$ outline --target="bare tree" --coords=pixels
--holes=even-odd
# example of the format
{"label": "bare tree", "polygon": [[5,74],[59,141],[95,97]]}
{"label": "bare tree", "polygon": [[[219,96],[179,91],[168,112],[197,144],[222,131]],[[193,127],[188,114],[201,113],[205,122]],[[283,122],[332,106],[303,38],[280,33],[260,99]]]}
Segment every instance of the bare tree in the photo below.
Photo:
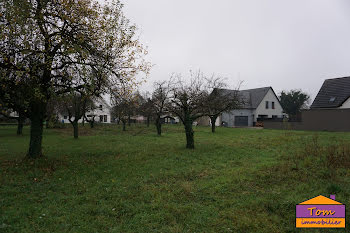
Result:
{"label": "bare tree", "polygon": [[[21,75],[19,75],[15,72],[11,71],[6,71],[0,68],[0,114],[9,119],[16,119],[18,123],[17,126],[17,135],[22,135],[23,131],[23,126],[25,121],[28,116],[29,105],[27,91],[29,85],[27,81],[22,79]],[[17,117],[12,115],[13,111],[17,113]]]}
{"label": "bare tree", "polygon": [[78,123],[80,119],[82,119],[85,114],[86,113],[91,102],[91,97],[78,92],[74,92],[62,98],[63,102],[63,107],[66,112],[67,112],[69,121],[72,125],[74,130],[74,138],[77,139],[78,137]]}
{"label": "bare tree", "polygon": [[85,113],[83,117],[85,120],[86,121],[90,124],[90,128],[94,128],[95,122],[95,117],[98,116],[94,113],[94,109],[95,110],[97,106],[95,105],[94,101],[90,101],[90,102],[86,107],[86,112],[90,112],[89,113],[88,117]]}
{"label": "bare tree", "polygon": [[205,79],[203,74],[199,71],[197,72],[190,72],[190,77],[189,82],[185,82],[180,75],[177,75],[176,81],[171,84],[170,93],[170,104],[168,105],[168,109],[179,118],[184,125],[185,130],[186,134],[186,148],[194,149],[194,132],[192,126],[194,121],[199,118],[206,115],[205,112],[204,103],[207,97],[205,89]]}
{"label": "bare tree", "polygon": [[130,99],[128,101],[127,116],[127,120],[128,126],[131,126],[131,121],[132,123],[131,117],[132,117],[138,114],[137,113],[139,106],[139,95],[137,91],[136,93],[132,95]]}
{"label": "bare tree", "polygon": [[162,81],[160,82],[156,82],[154,83],[155,89],[152,94],[152,96],[150,100],[152,104],[153,113],[155,117],[155,123],[157,130],[157,134],[160,136],[162,132],[161,129],[162,124],[161,119],[161,118],[164,113],[169,101],[170,87],[171,81],[167,82],[166,81]]}
{"label": "bare tree", "polygon": [[138,114],[139,112],[142,116],[146,117],[146,123],[147,127],[149,127],[151,119],[153,115],[153,104],[149,95],[149,93],[145,93],[142,95],[140,95],[139,102]]}
{"label": "bare tree", "polygon": [[63,103],[62,98],[59,97],[55,95],[53,95],[48,101],[48,103],[46,111],[46,128],[51,128],[57,126],[57,125],[59,122],[59,117],[58,117],[61,111],[62,112],[64,110],[63,107]]}
{"label": "bare tree", "polygon": [[126,125],[129,120],[130,122],[131,110],[129,109],[134,109],[137,101],[137,95],[133,94],[130,90],[131,89],[124,88],[124,90],[118,90],[118,92],[115,92],[112,97],[111,100],[113,106],[112,113],[117,117],[118,121],[122,122],[123,126],[123,131],[126,131]]}
{"label": "bare tree", "polygon": [[215,124],[217,119],[223,112],[227,112],[236,109],[243,104],[243,100],[239,94],[239,90],[241,83],[233,90],[223,89],[229,86],[225,83],[223,78],[213,76],[205,81],[207,87],[205,91],[206,93],[206,99],[204,103],[204,111],[206,115],[210,118],[211,123],[212,133],[215,133]]}

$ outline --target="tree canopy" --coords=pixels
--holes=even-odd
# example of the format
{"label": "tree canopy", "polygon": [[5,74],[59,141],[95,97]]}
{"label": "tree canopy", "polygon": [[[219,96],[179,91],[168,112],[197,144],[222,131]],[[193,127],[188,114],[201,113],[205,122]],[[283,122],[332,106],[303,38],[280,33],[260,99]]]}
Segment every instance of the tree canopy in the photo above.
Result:
{"label": "tree canopy", "polygon": [[33,158],[41,156],[42,123],[45,119],[46,107],[48,101],[53,94],[58,95],[73,91],[88,90],[98,95],[113,90],[126,83],[136,85],[135,75],[139,72],[148,73],[150,67],[149,63],[145,61],[144,57],[147,53],[146,49],[140,43],[136,37],[136,26],[131,24],[122,11],[123,6],[118,0],[102,5],[95,0],[0,0],[0,68],[10,74],[0,78],[15,82],[25,79],[30,88],[26,89],[29,104],[28,115],[31,121],[31,138],[28,156]]}
{"label": "tree canopy", "polygon": [[204,109],[205,115],[209,117],[211,122],[212,130],[213,134],[215,131],[215,127],[216,119],[224,112],[228,112],[238,108],[245,103],[243,103],[243,99],[240,97],[239,92],[240,84],[233,90],[224,89],[228,87],[228,86],[224,79],[220,77],[215,77],[214,74],[211,78],[206,78],[206,86],[205,90],[206,96],[204,102],[203,100],[204,105]]}
{"label": "tree canopy", "polygon": [[307,107],[307,105],[310,99],[310,96],[306,93],[305,93],[300,90],[291,90],[288,92],[282,91],[280,95],[280,102],[285,112],[286,113],[291,117],[295,117],[303,108]]}

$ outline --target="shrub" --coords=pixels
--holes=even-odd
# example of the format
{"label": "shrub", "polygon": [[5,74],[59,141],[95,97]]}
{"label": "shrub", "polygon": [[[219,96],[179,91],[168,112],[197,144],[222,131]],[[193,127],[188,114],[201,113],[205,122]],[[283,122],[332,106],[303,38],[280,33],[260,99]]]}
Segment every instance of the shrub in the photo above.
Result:
{"label": "shrub", "polygon": [[329,144],[321,144],[319,138],[318,134],[314,134],[311,139],[301,138],[299,149],[295,150],[291,159],[292,165],[291,170],[302,170],[309,175],[313,174],[315,175],[319,175],[333,179],[336,179],[337,173],[340,169],[350,169],[350,142],[342,141],[344,142]]}
{"label": "shrub", "polygon": [[350,168],[350,145],[349,143],[341,142],[343,143],[332,145],[326,147],[326,166],[329,167],[337,169],[338,168]]}

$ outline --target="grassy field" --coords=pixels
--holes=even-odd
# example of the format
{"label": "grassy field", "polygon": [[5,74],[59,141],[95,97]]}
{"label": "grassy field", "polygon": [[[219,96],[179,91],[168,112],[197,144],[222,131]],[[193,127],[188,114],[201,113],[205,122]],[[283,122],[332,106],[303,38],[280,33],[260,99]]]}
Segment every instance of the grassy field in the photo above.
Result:
{"label": "grassy field", "polygon": [[16,127],[3,125],[0,129],[0,232],[262,232],[346,232],[346,230],[305,230],[295,229],[295,205],[314,196],[336,194],[336,199],[350,207],[350,133],[307,132],[220,128],[213,135],[208,127],[195,127],[195,150],[185,150],[185,135],[181,126],[165,126],[163,137],[156,136],[154,127],[133,126],[123,133],[118,126],[100,127],[91,130],[87,127],[82,129],[79,140],[73,140],[72,129],[52,129],[44,131],[43,150],[46,157],[35,162],[23,160],[29,143],[29,127],[24,128],[24,136],[15,136]]}

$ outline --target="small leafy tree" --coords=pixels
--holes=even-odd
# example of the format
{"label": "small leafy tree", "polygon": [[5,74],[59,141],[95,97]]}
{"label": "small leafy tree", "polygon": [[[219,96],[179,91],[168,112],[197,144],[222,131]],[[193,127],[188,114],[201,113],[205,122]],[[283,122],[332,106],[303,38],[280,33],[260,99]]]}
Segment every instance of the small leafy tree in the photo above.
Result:
{"label": "small leafy tree", "polygon": [[310,97],[307,93],[303,92],[300,90],[290,90],[289,92],[283,91],[281,92],[280,97],[280,101],[281,105],[285,112],[286,113],[288,114],[290,118],[295,118],[300,113],[303,108],[306,108],[308,103],[309,103]]}

